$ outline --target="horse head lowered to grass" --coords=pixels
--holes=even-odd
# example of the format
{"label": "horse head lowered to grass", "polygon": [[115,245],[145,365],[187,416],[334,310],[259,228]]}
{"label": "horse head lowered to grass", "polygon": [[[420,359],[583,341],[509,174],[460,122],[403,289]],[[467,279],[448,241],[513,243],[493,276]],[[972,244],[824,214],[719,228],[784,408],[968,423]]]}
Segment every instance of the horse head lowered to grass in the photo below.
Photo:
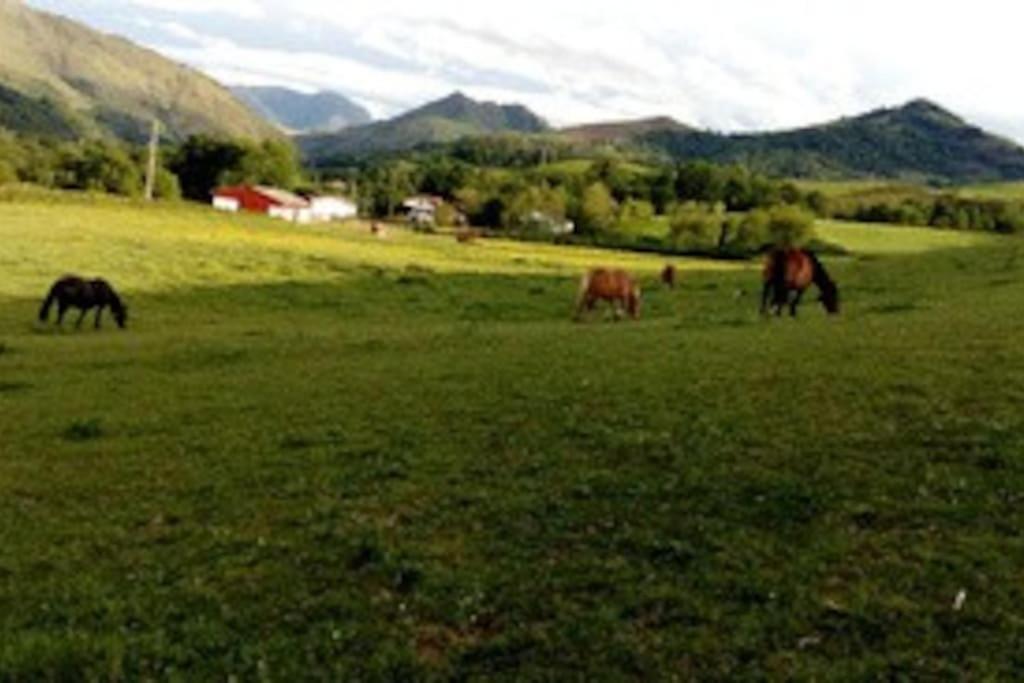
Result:
{"label": "horse head lowered to grass", "polygon": [[40,322],[47,322],[51,308],[56,304],[57,308],[57,326],[62,325],[63,319],[68,309],[73,308],[79,309],[81,313],[75,326],[79,329],[87,313],[92,309],[96,308],[95,328],[100,329],[103,310],[109,307],[116,323],[122,330],[127,325],[127,309],[121,299],[110,284],[102,279],[87,280],[78,276],[68,275],[58,280],[51,288],[40,309],[39,318]]}
{"label": "horse head lowered to grass", "polygon": [[784,307],[788,305],[792,316],[796,317],[798,307],[806,291],[812,283],[817,286],[820,292],[819,300],[830,315],[840,313],[839,289],[815,254],[809,250],[788,248],[790,249],[775,249],[769,253],[764,265],[763,276],[764,285],[761,310],[766,315],[773,306],[777,315],[781,315]]}
{"label": "horse head lowered to grass", "polygon": [[637,319],[640,313],[641,297],[641,290],[630,275],[625,270],[598,268],[590,271],[582,278],[577,301],[575,319],[580,320],[585,312],[592,311],[598,301],[608,301],[611,305],[617,320],[625,311],[632,319]]}

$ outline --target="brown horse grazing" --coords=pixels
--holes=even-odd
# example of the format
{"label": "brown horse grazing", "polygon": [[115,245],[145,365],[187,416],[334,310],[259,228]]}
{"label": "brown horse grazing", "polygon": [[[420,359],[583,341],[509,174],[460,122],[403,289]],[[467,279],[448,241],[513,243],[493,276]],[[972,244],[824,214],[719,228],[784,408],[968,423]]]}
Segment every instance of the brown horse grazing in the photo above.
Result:
{"label": "brown horse grazing", "polygon": [[677,279],[677,270],[674,265],[669,264],[662,270],[661,279],[662,283],[668,288],[673,289],[676,287]]}
{"label": "brown horse grazing", "polygon": [[455,232],[456,241],[461,244],[467,244],[475,242],[478,239],[482,237],[483,233],[479,230],[468,228],[461,228]]}
{"label": "brown horse grazing", "polygon": [[777,249],[769,253],[764,266],[763,277],[764,285],[761,310],[763,314],[768,314],[770,305],[775,307],[776,315],[781,315],[783,307],[789,305],[791,316],[796,317],[798,307],[805,292],[813,282],[820,291],[819,300],[829,314],[839,314],[839,290],[816,255],[810,251],[798,249]]}
{"label": "brown horse grazing", "polygon": [[611,303],[617,321],[620,318],[623,310],[628,313],[631,318],[636,319],[640,316],[641,291],[630,275],[623,270],[599,268],[590,271],[582,278],[577,302],[575,319],[580,321],[585,311],[592,311],[598,301],[607,301]]}
{"label": "brown horse grazing", "polygon": [[86,280],[77,276],[65,276],[57,281],[51,288],[40,309],[39,318],[40,322],[47,322],[50,309],[55,302],[58,308],[57,325],[62,325],[64,315],[70,307],[82,310],[75,327],[80,328],[84,318],[89,310],[96,308],[95,329],[101,328],[101,318],[104,308],[109,307],[118,326],[123,329],[126,325],[127,317],[127,310],[119,297],[109,283],[102,279]]}

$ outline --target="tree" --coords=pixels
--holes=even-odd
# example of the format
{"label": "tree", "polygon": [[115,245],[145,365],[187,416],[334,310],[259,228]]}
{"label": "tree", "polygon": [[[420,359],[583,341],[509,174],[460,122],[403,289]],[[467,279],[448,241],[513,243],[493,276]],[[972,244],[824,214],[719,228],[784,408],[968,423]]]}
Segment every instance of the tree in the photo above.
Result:
{"label": "tree", "polygon": [[654,206],[648,201],[636,199],[628,199],[623,203],[619,212],[618,221],[618,226],[625,229],[642,227],[648,224],[653,220],[654,214]]}
{"label": "tree", "polygon": [[697,249],[709,249],[715,247],[719,240],[725,218],[724,206],[720,204],[712,207],[695,202],[687,202],[677,208],[670,221],[670,235],[674,244]]}
{"label": "tree", "polygon": [[140,195],[142,191],[142,173],[141,168],[122,147],[102,141],[90,141],[69,152],[64,164],[66,186],[72,188],[134,196]]}
{"label": "tree", "polygon": [[13,165],[0,157],[0,185],[17,182],[18,180],[18,175]]}
{"label": "tree", "polygon": [[405,198],[416,191],[413,175],[414,167],[406,162],[392,162],[371,167],[364,175],[360,184],[360,200],[362,212],[375,217],[389,217],[394,215],[398,207]]}
{"label": "tree", "polygon": [[768,210],[762,209],[756,209],[746,214],[734,225],[727,245],[738,252],[749,252],[758,251],[770,243],[770,234],[769,229],[771,222],[771,216]]}
{"label": "tree", "polygon": [[458,216],[457,210],[450,203],[443,202],[436,208],[435,215],[435,221],[438,227],[452,227],[456,224]]}
{"label": "tree", "polygon": [[227,173],[239,167],[245,154],[244,148],[238,143],[205,135],[191,136],[170,156],[168,167],[179,179],[182,193],[186,198],[199,201],[208,201],[212,192],[222,181]]}
{"label": "tree", "polygon": [[778,247],[802,247],[813,237],[815,219],[813,215],[804,209],[794,206],[775,207],[769,211],[769,221],[768,232],[771,243]]}
{"label": "tree", "polygon": [[168,168],[179,177],[182,194],[187,198],[199,201],[207,201],[215,187],[224,184],[266,184],[291,189],[299,183],[301,178],[297,153],[293,145],[287,141],[269,140],[256,144],[251,142],[225,139],[204,135],[190,137],[170,155]]}
{"label": "tree", "polygon": [[154,185],[154,195],[156,199],[173,200],[180,199],[182,195],[180,185],[177,176],[164,168],[158,168]]}
{"label": "tree", "polygon": [[676,199],[675,185],[676,183],[676,176],[674,170],[669,167],[664,167],[659,172],[650,182],[650,196],[656,212],[659,214],[663,214],[667,213],[670,205],[674,203]]}
{"label": "tree", "polygon": [[544,184],[540,186],[529,186],[519,190],[508,202],[503,208],[502,225],[507,228],[520,230],[531,229],[551,223],[564,221],[566,213],[566,199],[564,191],[560,188],[553,188]]}
{"label": "tree", "polygon": [[242,155],[237,168],[228,169],[221,181],[231,183],[265,184],[290,189],[296,187],[301,179],[300,164],[295,146],[290,142],[282,140],[266,140],[257,145],[247,142],[241,143]]}
{"label": "tree", "polygon": [[603,232],[609,229],[615,221],[616,213],[616,205],[608,188],[602,182],[595,182],[587,187],[583,192],[580,202],[577,224],[582,232],[593,234]]}
{"label": "tree", "polygon": [[677,170],[676,177],[676,197],[681,201],[687,201],[692,200],[710,202],[723,201],[725,194],[725,175],[721,169],[707,162],[699,161],[680,165]]}

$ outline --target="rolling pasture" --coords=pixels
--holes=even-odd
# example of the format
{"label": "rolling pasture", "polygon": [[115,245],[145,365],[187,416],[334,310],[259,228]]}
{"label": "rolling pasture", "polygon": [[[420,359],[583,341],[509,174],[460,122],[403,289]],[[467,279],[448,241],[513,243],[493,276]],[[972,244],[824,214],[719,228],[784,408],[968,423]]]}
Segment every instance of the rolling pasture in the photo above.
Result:
{"label": "rolling pasture", "polygon": [[[487,240],[472,244],[396,231],[381,241],[357,226],[301,230],[256,218],[224,217],[201,209],[20,202],[2,204],[0,242],[0,680],[37,680],[826,679],[990,679],[1019,677],[1024,669],[1024,258],[1017,238],[827,224],[821,235],[852,253],[826,262],[843,291],[843,316],[828,320],[810,296],[798,321],[759,318],[757,265],[680,260],[680,289],[657,288],[658,257]],[[34,323],[39,300],[56,277],[68,271],[110,278],[130,304],[129,328],[57,332]],[[579,273],[597,263],[630,267],[646,284],[644,317],[639,323],[569,322]]]}

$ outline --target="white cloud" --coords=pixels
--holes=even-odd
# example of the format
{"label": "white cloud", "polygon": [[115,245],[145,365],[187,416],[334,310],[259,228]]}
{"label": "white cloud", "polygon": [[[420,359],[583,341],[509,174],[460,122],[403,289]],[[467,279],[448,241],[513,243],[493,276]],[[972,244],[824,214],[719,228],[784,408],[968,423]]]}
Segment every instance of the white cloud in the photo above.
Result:
{"label": "white cloud", "polygon": [[[1017,138],[1024,136],[1024,89],[1014,88],[1018,68],[1012,55],[1024,17],[1024,7],[998,0],[975,0],[968,9],[961,0],[778,0],[661,1],[657,0],[519,1],[515,3],[467,3],[462,0],[345,0],[235,0],[213,3],[190,0],[129,0],[139,13],[175,23],[150,43],[222,79],[341,90],[369,104],[377,115],[390,114],[459,88],[474,96],[525,103],[556,123],[664,114],[721,131],[794,127],[924,96]],[[237,23],[205,21],[213,10],[238,17]],[[73,7],[71,0],[46,0],[48,5]],[[98,6],[113,0],[91,0]]]}
{"label": "white cloud", "polygon": [[146,8],[172,12],[191,14],[200,14],[221,13],[249,19],[261,19],[267,16],[260,3],[250,0],[217,0],[213,2],[206,0],[128,0],[131,4]]}

